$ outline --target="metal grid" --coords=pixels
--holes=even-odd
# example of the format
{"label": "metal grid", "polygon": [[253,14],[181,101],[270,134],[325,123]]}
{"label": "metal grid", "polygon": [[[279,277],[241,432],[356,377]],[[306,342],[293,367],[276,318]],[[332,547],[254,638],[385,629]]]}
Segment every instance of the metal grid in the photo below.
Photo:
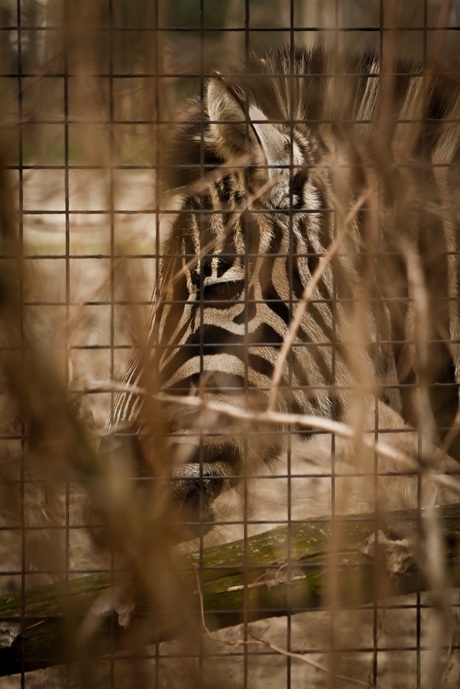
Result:
{"label": "metal grid", "polygon": [[[160,188],[165,141],[178,111],[185,112],[189,97],[205,95],[206,81],[237,61],[247,65],[250,53],[282,45],[327,45],[327,49],[369,47],[383,55],[392,50],[396,34],[404,56],[428,64],[441,43],[442,69],[458,76],[457,36],[460,29],[458,2],[407,3],[407,14],[395,3],[320,3],[241,0],[220,5],[202,0],[168,3],[125,3],[110,0],[96,7],[91,3],[16,2],[2,4],[2,96],[5,104],[3,158],[12,179],[24,273],[21,283],[20,340],[16,347],[27,358],[32,339],[51,355],[53,369],[74,395],[85,433],[101,436],[135,345],[142,343],[164,254],[164,235],[171,209]],[[250,622],[252,579],[243,582],[243,611],[232,618],[241,624],[211,636],[189,623],[184,642],[135,646],[133,650],[89,662],[90,631],[85,630],[84,657],[78,672],[70,665],[36,674],[27,672],[25,650],[19,674],[0,681],[1,689],[52,683],[109,686],[210,686],[216,682],[236,686],[347,686],[362,680],[364,686],[458,686],[458,595],[426,597],[418,591],[410,596],[379,600],[359,609],[349,601],[334,601],[333,576],[327,595],[333,613],[302,602],[281,620]],[[5,509],[1,524],[3,590],[20,591],[25,602],[27,589],[57,581],[69,592],[72,580],[89,573],[109,573],[113,584],[126,566],[126,555],[87,538],[98,517],[85,511],[87,492],[94,498],[96,480],[85,478],[85,464],[60,455],[68,451],[66,432],[49,422],[58,409],[45,399],[36,439],[25,420],[33,413],[16,391],[17,417],[9,410],[2,432],[6,460],[1,477]],[[257,495],[268,496],[264,518],[249,512],[252,484],[243,468],[243,539],[246,543],[252,527],[297,523],[292,506],[305,485],[305,474],[296,465],[291,428],[283,431],[287,438],[286,465],[259,474]],[[164,596],[171,616],[184,604],[180,582],[170,591],[163,579],[177,576],[164,537],[155,533],[159,544],[146,549],[145,571],[161,581],[148,594],[155,605]],[[316,471],[313,488],[326,484],[332,495],[331,513],[335,516],[334,496],[341,478],[340,469]],[[24,601],[20,617],[0,618],[1,631],[25,633],[31,620]],[[432,641],[438,629],[443,657],[435,667],[426,658],[426,638]],[[278,586],[280,564],[260,568],[258,577]],[[198,579],[204,587],[203,571],[207,565],[203,538],[198,540]],[[134,566],[134,583],[142,578],[142,559],[138,554],[128,566]],[[329,546],[333,554],[343,533],[338,519]],[[211,436],[216,422],[211,415],[210,427],[201,428],[197,435]],[[244,546],[243,559],[248,572],[254,554]],[[388,481],[398,483],[405,472],[387,471]],[[232,530],[225,512],[221,520],[224,536]],[[118,622],[116,617],[111,622],[114,648]],[[307,517],[325,514],[309,505]],[[201,340],[197,345],[203,355],[210,343]],[[331,434],[331,458],[336,454],[335,435]],[[49,439],[62,434],[56,451]],[[290,250],[288,273],[293,276],[293,254]],[[292,293],[286,302],[292,313],[295,305]],[[286,566],[295,582],[296,564]],[[35,362],[45,368],[48,360],[39,356]],[[381,562],[372,560],[376,579]],[[291,533],[288,529],[288,562],[291,554]],[[322,564],[332,570],[333,555]],[[336,380],[334,353],[332,359],[332,380]],[[254,441],[246,430],[244,446]],[[117,494],[103,491],[103,501]],[[140,517],[136,506],[127,515]],[[164,567],[151,558],[166,558]],[[298,122],[290,118],[291,135]],[[448,634],[441,626],[450,618]],[[33,622],[43,625],[42,613]],[[330,522],[318,520],[321,530]],[[206,172],[203,152],[200,169]],[[13,348],[8,338],[3,349]]]}

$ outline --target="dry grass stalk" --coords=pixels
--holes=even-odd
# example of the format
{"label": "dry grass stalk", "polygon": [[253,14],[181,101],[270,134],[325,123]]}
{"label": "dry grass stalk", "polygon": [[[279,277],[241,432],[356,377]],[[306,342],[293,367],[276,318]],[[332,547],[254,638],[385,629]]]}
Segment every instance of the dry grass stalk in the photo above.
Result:
{"label": "dry grass stalk", "polygon": [[[36,353],[33,333],[20,343],[22,304],[16,301],[24,278],[22,268],[14,272],[10,282],[16,286],[3,305],[5,343],[17,351],[11,360],[6,355],[4,367],[14,381],[9,388],[19,415],[35,428],[29,439],[36,442],[33,456],[29,453],[23,461],[34,465],[33,481],[43,481],[51,503],[60,503],[58,486],[64,478],[68,487],[76,476],[103,516],[107,536],[132,572],[131,586],[141,589],[155,606],[160,601],[171,618],[182,613],[183,601],[170,546],[173,516],[164,488],[172,473],[166,433],[161,423],[161,406],[165,401],[239,421],[247,428],[256,425],[285,429],[293,427],[320,430],[348,440],[357,465],[367,472],[364,450],[371,450],[373,457],[388,459],[399,471],[410,471],[430,486],[425,503],[430,509],[440,488],[459,494],[459,483],[452,475],[442,473],[441,458],[434,450],[435,434],[428,401],[429,365],[427,317],[427,292],[414,243],[400,244],[399,252],[409,269],[416,321],[414,332],[420,381],[415,408],[422,452],[415,458],[377,437],[371,438],[364,421],[364,390],[372,395],[379,390],[381,381],[372,379],[359,366],[368,351],[367,313],[372,297],[372,258],[363,269],[362,300],[349,309],[355,349],[348,358],[357,384],[353,394],[354,425],[318,418],[275,411],[281,378],[300,324],[325,269],[332,266],[359,212],[369,205],[373,215],[373,227],[364,250],[378,251],[378,222],[382,222],[380,184],[392,177],[385,148],[392,125],[390,115],[394,96],[391,69],[398,51],[398,32],[388,32],[385,37],[388,70],[386,85],[387,97],[374,133],[376,139],[375,158],[365,171],[364,191],[356,198],[348,173],[337,170],[334,201],[341,220],[334,243],[320,262],[296,309],[274,369],[266,411],[217,403],[202,397],[171,397],[161,393],[155,366],[147,346],[143,354],[145,373],[142,388],[94,382],[83,391],[135,392],[146,400],[144,423],[151,429],[155,442],[147,441],[153,474],[158,478],[155,486],[138,494],[130,480],[134,462],[132,457],[120,457],[110,466],[101,466],[85,425],[80,422],[60,376],[47,363],[44,377],[39,375],[45,360]],[[113,126],[116,112],[136,114],[136,92],[102,90],[100,77],[108,63],[119,60],[124,46],[109,42],[101,11],[85,0],[75,15],[71,7],[65,14],[60,59],[56,64],[44,64],[43,71],[50,75],[59,73],[66,61],[74,74],[71,105],[76,107],[65,116],[78,122],[77,148],[84,163],[100,166],[105,183],[108,223],[114,226],[117,190],[113,174],[122,149]],[[452,625],[452,611],[445,590],[447,578],[443,565],[443,546],[434,509],[426,516],[426,572],[433,589],[435,620],[428,642],[431,655],[427,672],[427,689],[437,686],[442,674],[441,655],[444,630]],[[140,74],[168,69],[168,60],[177,59],[173,50],[163,51],[164,33],[151,31],[155,46],[150,50],[143,35],[135,68]],[[111,299],[124,299],[135,342],[145,342],[142,312],[135,305],[134,289],[126,262],[121,261],[122,289],[112,291]],[[426,94],[436,69],[436,56],[442,49],[443,32],[454,3],[443,2],[440,11],[426,79]],[[156,98],[144,96],[139,119],[144,119],[150,107],[154,112],[153,120],[167,118],[171,99],[156,76]],[[331,92],[331,112],[344,139],[338,142],[337,160],[348,155],[346,101],[337,102]],[[396,232],[409,218],[404,185],[395,189],[395,207],[384,222]],[[12,240],[15,218],[9,201],[8,182],[0,179],[2,229],[8,231],[6,245]],[[57,558],[56,574],[67,580],[69,561],[68,544],[63,557],[61,540],[51,538],[43,552]],[[130,8],[130,22],[137,11],[152,27],[165,21],[165,4],[159,2],[155,19],[153,6],[141,2]],[[345,681],[368,685],[338,671],[332,651],[329,667],[300,656],[301,660],[331,675],[336,686]],[[89,301],[105,287],[114,288],[116,261],[112,261],[109,271],[85,292]],[[45,526],[60,526],[69,539],[68,515],[49,509],[44,518]],[[29,521],[19,498],[7,498],[26,536]],[[77,305],[74,316],[67,315],[67,340],[71,343],[74,326],[80,321],[83,305]],[[386,10],[391,25],[399,30],[400,8],[392,1]],[[240,215],[277,182],[272,179],[248,200]],[[283,650],[278,643],[257,639],[281,655],[299,659],[299,654]],[[151,123],[150,142],[162,143],[162,126]],[[205,191],[215,180],[212,174],[200,180],[191,192]],[[458,430],[458,417],[444,439],[443,449],[448,448]],[[188,270],[213,247],[211,242],[181,270]],[[82,657],[86,654],[92,637],[89,631],[82,641]],[[26,375],[19,362],[25,349],[29,360]],[[227,51],[240,39],[236,33],[228,35]],[[420,124],[413,123],[406,139],[416,137]],[[114,3],[115,15],[121,22],[124,17],[121,5]],[[161,304],[161,292],[152,308],[152,319]],[[185,64],[200,57],[199,44]],[[160,196],[155,200],[159,212],[167,200]],[[336,557],[337,543],[331,543],[331,564]],[[227,8],[229,18],[237,12],[236,2]],[[95,121],[108,126],[102,135]],[[340,73],[340,51],[334,68]],[[250,161],[244,157],[236,163],[246,166]],[[180,280],[181,272],[171,276],[172,282]],[[447,217],[452,209],[437,209]],[[5,496],[12,481],[7,475]],[[333,577],[330,600],[334,608]],[[162,158],[156,148],[153,157]],[[170,84],[179,80],[172,74]]]}

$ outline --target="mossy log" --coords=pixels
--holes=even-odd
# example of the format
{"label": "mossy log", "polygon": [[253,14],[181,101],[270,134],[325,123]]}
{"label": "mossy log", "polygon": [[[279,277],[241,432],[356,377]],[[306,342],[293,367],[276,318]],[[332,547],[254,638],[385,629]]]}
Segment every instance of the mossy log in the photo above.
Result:
{"label": "mossy log", "polygon": [[[429,590],[431,585],[423,564],[424,538],[426,516],[423,510],[392,513],[383,519],[372,514],[312,520],[280,527],[248,539],[176,557],[181,589],[186,590],[192,615],[185,614],[183,619],[174,619],[137,591],[133,614],[122,624],[116,602],[101,606],[100,601],[116,601],[116,595],[112,595],[114,575],[110,572],[91,575],[0,597],[0,676],[44,667],[80,658],[89,653],[94,656],[162,641],[179,635],[192,618],[210,629],[217,629],[252,620],[297,613],[328,606],[354,607],[396,595]],[[460,586],[460,504],[436,508],[436,518],[444,543],[447,583],[452,586]]]}

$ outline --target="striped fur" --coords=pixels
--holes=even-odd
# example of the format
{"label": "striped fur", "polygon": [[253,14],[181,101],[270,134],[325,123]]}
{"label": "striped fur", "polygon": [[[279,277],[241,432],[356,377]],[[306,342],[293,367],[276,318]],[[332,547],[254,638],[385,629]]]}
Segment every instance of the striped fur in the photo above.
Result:
{"label": "striped fur", "polygon": [[[378,414],[379,428],[399,431],[420,421],[413,383],[425,384],[439,442],[446,435],[456,413],[460,372],[458,307],[459,143],[460,93],[457,81],[427,73],[410,63],[383,66],[371,55],[346,57],[334,62],[320,50],[286,49],[252,58],[239,76],[223,74],[209,80],[205,99],[192,105],[176,129],[162,175],[166,190],[176,197],[178,213],[171,220],[151,338],[164,392],[187,395],[199,388],[207,398],[260,409],[266,406],[276,362],[297,304],[335,237],[343,231],[344,239],[314,291],[287,359],[277,399],[277,409],[351,422],[357,393],[368,400],[369,412],[362,423],[372,427]],[[178,475],[198,477],[186,498],[199,491],[213,499],[217,490],[210,481],[238,475],[251,453],[269,467],[286,452],[286,441],[271,433],[260,434],[252,450],[245,431],[209,416],[200,421],[186,408],[168,406],[164,416],[182,451]],[[147,423],[142,399],[126,392],[117,398],[110,424],[115,427],[129,425],[140,434]],[[418,275],[427,289],[426,346],[415,345],[420,329]],[[136,358],[125,378],[129,384],[142,384],[146,361]],[[301,443],[316,443],[314,435],[296,429]],[[180,433],[197,426],[196,437],[183,439]],[[372,382],[377,380],[379,403],[373,404]],[[396,433],[394,443],[405,444],[403,433]],[[460,457],[460,444],[453,442],[452,452]]]}

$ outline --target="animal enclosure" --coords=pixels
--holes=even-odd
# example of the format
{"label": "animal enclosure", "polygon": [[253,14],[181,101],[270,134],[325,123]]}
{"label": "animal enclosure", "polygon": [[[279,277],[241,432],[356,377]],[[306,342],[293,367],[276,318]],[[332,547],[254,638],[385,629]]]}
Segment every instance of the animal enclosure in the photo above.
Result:
{"label": "animal enclosure", "polygon": [[460,479],[459,398],[460,60],[460,3],[440,0],[310,1],[210,0],[72,2],[48,0],[0,2],[1,63],[0,200],[1,437],[0,476],[0,689],[47,686],[104,687],[370,687],[430,689],[459,686],[459,583]]}

